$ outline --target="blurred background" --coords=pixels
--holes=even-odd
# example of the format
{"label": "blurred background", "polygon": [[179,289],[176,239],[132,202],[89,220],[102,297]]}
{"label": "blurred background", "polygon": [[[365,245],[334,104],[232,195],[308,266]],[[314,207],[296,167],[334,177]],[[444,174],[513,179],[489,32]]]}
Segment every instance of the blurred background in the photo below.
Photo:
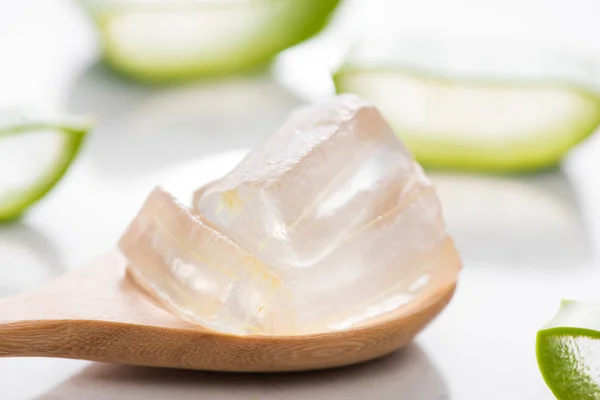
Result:
{"label": "blurred background", "polygon": [[[446,312],[421,336],[413,349],[364,373],[364,385],[382,388],[381,399],[391,399],[401,389],[411,399],[552,399],[537,370],[534,353],[535,331],[554,315],[560,298],[597,298],[597,253],[600,243],[600,139],[593,134],[600,122],[597,64],[600,60],[599,3],[593,0],[529,1],[274,0],[134,1],[0,0],[0,108],[22,107],[47,112],[94,116],[95,124],[69,171],[51,192],[18,219],[0,225],[0,296],[15,294],[44,283],[112,248],[152,186],[159,182],[184,194],[186,183],[213,179],[233,167],[243,153],[276,131],[292,108],[341,92],[355,92],[378,104],[397,132],[426,167],[440,194],[450,232],[455,238],[465,263],[458,294]],[[139,387],[155,380],[155,372],[64,360],[1,360],[0,365],[0,398],[140,398]],[[216,398],[285,398],[282,393],[335,399],[337,387],[357,378],[352,369],[319,381],[315,389],[300,378],[279,380],[276,389],[267,390],[274,381],[235,377],[248,396],[206,382],[230,378],[166,374],[146,396],[167,396],[177,389],[182,399],[206,389]],[[19,165],[37,165],[33,150],[45,146],[32,140],[18,152],[3,151],[0,134],[0,183],[20,175]],[[385,386],[400,379],[402,386]]]}

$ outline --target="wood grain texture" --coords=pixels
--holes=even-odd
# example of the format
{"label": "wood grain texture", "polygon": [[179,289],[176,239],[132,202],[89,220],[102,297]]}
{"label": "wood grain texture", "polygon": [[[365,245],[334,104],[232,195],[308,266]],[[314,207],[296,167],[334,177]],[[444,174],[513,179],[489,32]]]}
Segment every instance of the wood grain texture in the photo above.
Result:
{"label": "wood grain texture", "polygon": [[[455,289],[455,282],[434,288],[426,296],[380,319],[375,323],[345,331],[301,336],[238,336],[209,330],[182,320],[159,307],[137,289],[125,276],[125,260],[115,251],[101,257],[89,266],[77,270],[60,279],[34,291],[0,300],[0,357],[33,356],[72,358],[115,363],[205,370],[261,372],[310,370],[346,365],[368,360],[387,354],[409,343],[448,303]],[[459,267],[460,260],[448,260]]]}

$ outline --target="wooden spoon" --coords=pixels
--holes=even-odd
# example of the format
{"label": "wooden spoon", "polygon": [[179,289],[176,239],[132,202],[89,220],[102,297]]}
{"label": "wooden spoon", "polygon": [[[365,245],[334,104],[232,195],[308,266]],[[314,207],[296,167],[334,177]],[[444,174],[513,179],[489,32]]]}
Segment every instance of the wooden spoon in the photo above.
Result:
{"label": "wooden spoon", "polygon": [[[182,320],[161,308],[144,295],[127,277],[125,271],[126,261],[116,250],[99,258],[94,262],[38,289],[0,300],[0,357],[25,356],[73,358],[125,364],[222,371],[243,371],[264,372],[309,370],[353,364],[385,355],[409,343],[448,303],[455,289],[455,281],[431,289],[416,301],[383,316],[370,324],[343,331],[318,334],[291,336],[240,336],[209,330]],[[447,260],[458,265],[460,260]]]}
{"label": "wooden spoon", "polygon": [[[460,262],[449,239],[449,257],[443,259],[448,263],[448,278],[438,285],[432,285],[414,301],[393,312],[381,316],[370,324],[345,331],[293,336],[240,336],[209,330],[180,319],[157,305],[137,288],[125,275],[126,260],[116,251],[102,256],[88,266],[76,270],[36,290],[0,300],[0,357],[21,356],[61,357],[127,364],[221,371],[275,372],[307,370],[347,365],[375,358],[389,353],[409,343],[448,303],[455,289],[456,272],[460,267]],[[222,153],[174,166],[157,177],[154,173],[148,176],[148,182],[137,182],[140,204],[157,182],[181,199],[191,198],[190,189],[223,175],[240,162],[247,150]],[[127,211],[128,203],[122,205],[126,216],[140,208],[134,201],[131,210]]]}

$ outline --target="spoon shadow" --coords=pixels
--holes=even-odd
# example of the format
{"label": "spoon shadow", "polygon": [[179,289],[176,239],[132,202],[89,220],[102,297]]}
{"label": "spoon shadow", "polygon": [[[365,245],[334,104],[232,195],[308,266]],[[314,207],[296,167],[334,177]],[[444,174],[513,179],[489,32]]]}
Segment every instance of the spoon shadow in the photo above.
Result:
{"label": "spoon shadow", "polygon": [[151,172],[173,163],[232,148],[253,147],[277,129],[290,110],[302,103],[300,99],[279,84],[266,72],[250,75],[194,82],[184,85],[156,86],[139,84],[116,75],[101,63],[96,63],[86,70],[72,86],[67,102],[68,108],[74,112],[84,113],[95,112],[98,124],[88,144],[89,156],[99,170],[113,177],[126,177],[134,174]]}
{"label": "spoon shadow", "polygon": [[453,235],[466,265],[470,262],[498,263],[514,267],[539,268],[543,269],[568,267],[575,268],[592,265],[593,249],[578,197],[573,185],[565,173],[557,169],[536,174],[517,176],[490,176],[433,172],[430,176],[438,189],[449,231]]}
{"label": "spoon shadow", "polygon": [[389,400],[401,398],[405,400],[441,400],[449,398],[448,390],[442,378],[427,356],[418,346],[413,344],[391,355],[378,360],[350,367],[314,372],[279,374],[241,374],[206,372],[140,367],[94,363],[78,374],[37,398],[39,400],[71,400],[84,398],[88,400],[113,399],[119,400],[175,398],[181,400],[201,398],[219,400],[229,399],[268,400],[300,400],[365,399],[376,395],[378,400]]}
{"label": "spoon shadow", "polygon": [[15,294],[50,280],[63,274],[66,269],[59,252],[54,243],[38,230],[20,221],[0,226],[0,297]]}

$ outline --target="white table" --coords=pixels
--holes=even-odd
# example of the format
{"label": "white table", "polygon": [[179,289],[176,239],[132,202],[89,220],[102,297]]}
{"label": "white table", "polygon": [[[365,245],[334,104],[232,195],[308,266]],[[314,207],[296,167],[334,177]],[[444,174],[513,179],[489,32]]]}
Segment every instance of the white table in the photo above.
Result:
{"label": "white table", "polygon": [[[408,348],[380,361],[345,369],[290,375],[235,375],[130,367],[61,359],[0,359],[0,399],[262,399],[402,399],[409,400],[552,399],[537,369],[534,348],[536,331],[555,313],[561,297],[593,298],[600,277],[594,255],[600,241],[600,179],[595,175],[600,166],[598,137],[575,151],[559,171],[521,178],[476,177],[433,174],[444,203],[450,230],[457,239],[465,263],[456,297],[440,317]],[[112,246],[138,207],[155,176],[173,163],[231,149],[251,147],[274,130],[290,109],[303,101],[269,77],[245,78],[223,82],[162,89],[145,88],[115,77],[97,63],[90,29],[76,10],[65,2],[55,3],[26,1],[12,4],[17,15],[38,16],[38,21],[2,26],[0,80],[4,101],[19,99],[44,104],[61,104],[76,112],[95,112],[100,123],[71,172],[56,190],[20,222],[0,228],[0,295],[10,295],[36,286],[79,266]]]}

